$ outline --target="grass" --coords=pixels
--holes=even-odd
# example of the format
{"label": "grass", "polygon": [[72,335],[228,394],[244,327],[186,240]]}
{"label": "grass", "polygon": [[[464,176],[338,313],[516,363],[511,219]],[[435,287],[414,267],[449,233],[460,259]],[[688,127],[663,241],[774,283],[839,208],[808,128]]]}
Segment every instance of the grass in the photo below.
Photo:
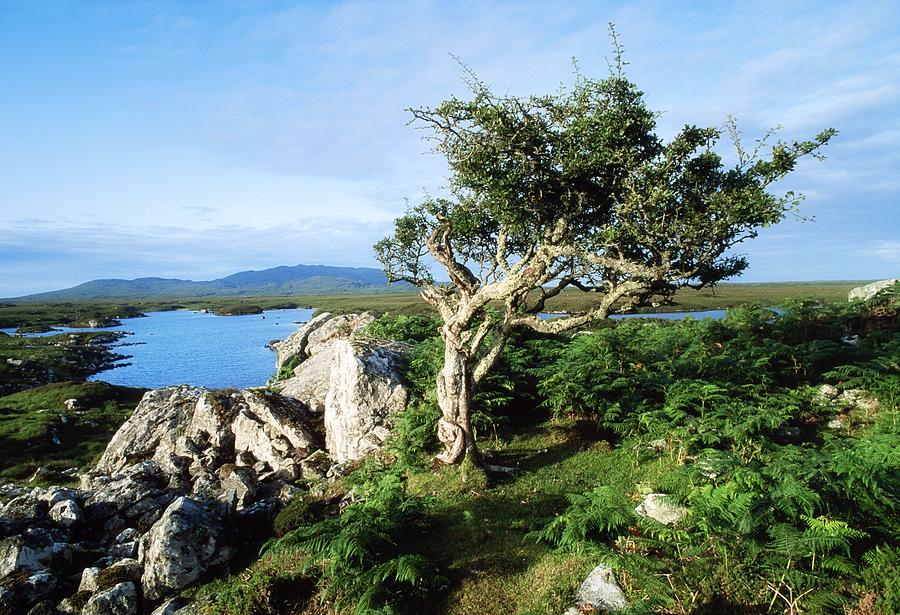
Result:
{"label": "grass", "polygon": [[[263,297],[234,297],[165,299],[125,302],[84,302],[8,303],[0,304],[0,328],[25,326],[54,325],[83,326],[91,319],[134,317],[146,312],[180,309],[207,309],[217,313],[256,313],[257,308],[264,310],[305,307],[325,311],[342,313],[367,310],[405,315],[428,313],[431,309],[416,292]],[[769,305],[776,305],[791,297],[813,298],[824,301],[844,301],[850,289],[865,283],[865,281],[836,281],[832,282],[742,283],[720,284],[713,289],[696,290],[682,289],[675,295],[675,305],[662,308],[668,310],[697,310],[722,308],[753,302]],[[548,311],[577,311],[585,308],[591,302],[591,297],[577,291],[568,291],[548,303]]]}
{"label": "grass", "polygon": [[[0,397],[0,480],[24,480],[29,478],[39,466],[51,470],[51,475],[39,482],[53,482],[63,478],[59,473],[72,468],[79,468],[92,464],[104,450],[113,434],[130,415],[146,390],[116,386],[101,382],[59,382]],[[77,399],[76,409],[67,409],[64,402],[69,399]]]}

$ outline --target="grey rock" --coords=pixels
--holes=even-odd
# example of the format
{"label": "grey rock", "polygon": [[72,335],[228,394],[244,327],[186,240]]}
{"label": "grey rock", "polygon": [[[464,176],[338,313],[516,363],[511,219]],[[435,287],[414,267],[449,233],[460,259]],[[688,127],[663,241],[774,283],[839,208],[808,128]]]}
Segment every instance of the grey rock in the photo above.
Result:
{"label": "grey rock", "polygon": [[182,385],[149,391],[146,393],[132,415],[114,435],[97,465],[98,472],[112,473],[125,467],[137,460],[152,458],[162,450],[170,452],[174,449],[176,439],[188,423],[198,402],[206,392],[202,389]]}
{"label": "grey rock", "polygon": [[140,557],[145,567],[142,584],[145,596],[150,599],[159,599],[192,583],[210,567],[226,561],[235,553],[229,543],[224,525],[217,512],[211,507],[185,497],[181,497],[170,504],[160,519],[141,540]]}
{"label": "grey rock", "polygon": [[134,582],[122,582],[104,591],[99,592],[92,596],[82,610],[82,615],[137,615],[137,591]]}
{"label": "grey rock", "polygon": [[78,587],[78,591],[86,591],[95,592],[98,588],[98,576],[100,572],[100,568],[96,567],[88,567],[83,570],[80,582]]}
{"label": "grey rock", "polygon": [[53,541],[49,537],[41,535],[30,535],[24,534],[9,537],[0,541],[0,578],[16,571],[25,571],[36,572],[46,568],[50,565],[53,558]]}
{"label": "grey rock", "polygon": [[83,512],[77,502],[71,499],[67,499],[56,502],[49,510],[49,517],[62,526],[70,528],[82,522],[84,518]]}
{"label": "grey rock", "polygon": [[336,340],[332,342],[335,352],[326,400],[324,416],[327,451],[338,464],[356,460],[381,447],[390,433],[395,416],[405,409],[408,394],[399,375],[405,345],[387,345],[357,340]]}
{"label": "grey rock", "polygon": [[880,291],[900,281],[900,278],[888,279],[875,282],[850,290],[848,296],[848,300],[853,301],[865,301],[870,299],[877,295]]}
{"label": "grey rock", "polygon": [[153,611],[150,615],[174,615],[177,611],[185,606],[186,601],[181,598],[171,598],[173,599],[166,600],[155,609]]}
{"label": "grey rock", "polygon": [[117,535],[114,540],[114,543],[119,544],[134,541],[140,538],[140,533],[137,529],[133,528],[126,528]]}
{"label": "grey rock", "polygon": [[318,315],[283,340],[272,344],[272,346],[276,353],[276,371],[280,370],[282,366],[298,355],[302,358],[307,358],[306,348],[309,335],[327,321],[332,318],[332,314],[326,312]]}
{"label": "grey rock", "polygon": [[668,502],[668,495],[659,493],[652,493],[647,495],[642,503],[635,508],[635,512],[641,516],[653,519],[656,521],[665,525],[671,525],[677,523],[683,519],[688,513],[687,509]]}
{"label": "grey rock", "polygon": [[613,571],[609,566],[601,564],[594,569],[581,585],[576,595],[576,604],[568,609],[564,615],[579,615],[590,612],[613,612],[621,610],[628,606],[627,600],[617,583]]}
{"label": "grey rock", "polygon": [[44,569],[32,573],[25,581],[21,589],[24,595],[23,597],[26,604],[33,604],[49,595],[57,587],[57,579],[51,571]]}

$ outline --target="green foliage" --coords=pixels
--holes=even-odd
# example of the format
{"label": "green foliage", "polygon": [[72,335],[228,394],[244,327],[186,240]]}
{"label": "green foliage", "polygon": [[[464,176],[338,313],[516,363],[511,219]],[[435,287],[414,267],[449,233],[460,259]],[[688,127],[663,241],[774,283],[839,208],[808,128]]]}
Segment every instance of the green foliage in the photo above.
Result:
{"label": "green foliage", "polygon": [[403,543],[422,528],[424,517],[424,503],[422,499],[408,494],[403,479],[396,473],[363,468],[363,476],[369,475],[354,487],[354,500],[338,516],[300,527],[264,545],[261,555],[272,557],[299,554],[305,559],[301,569],[304,575],[319,574],[319,595],[322,600],[333,601],[337,611],[347,609],[357,614],[373,612],[404,612],[417,604],[445,581],[427,558],[403,551]]}
{"label": "green foliage", "polygon": [[[626,323],[575,338],[540,375],[538,389],[555,416],[577,415],[589,418],[635,442],[636,462],[659,455],[676,464],[656,485],[690,507],[687,527],[677,529],[642,526],[640,536],[614,541],[618,549],[628,544],[639,553],[661,553],[674,562],[712,559],[708,570],[730,594],[746,594],[741,603],[764,609],[778,603],[789,610],[834,611],[873,588],[881,600],[890,600],[896,589],[873,583],[867,558],[884,558],[888,568],[900,533],[900,426],[898,422],[900,339],[897,321],[872,324],[886,305],[826,306],[798,300],[787,305],[779,317],[752,305],[730,311],[724,322]],[[569,548],[579,546],[594,492],[589,492],[537,534]],[[818,399],[816,387],[829,380],[845,390],[864,389],[879,399],[880,406],[866,401],[865,412]],[[650,589],[661,564],[628,557],[616,560]],[[838,412],[856,412],[861,416],[847,429],[825,429],[825,424]],[[674,584],[661,590],[669,597],[648,599],[650,604],[673,609],[681,593]],[[592,542],[609,544],[615,536],[596,533]],[[733,575],[738,568],[742,579],[760,579],[754,588]],[[561,538],[569,527],[578,528],[572,539]],[[855,345],[843,340],[858,335]]]}
{"label": "green foliage", "polygon": [[380,339],[393,340],[410,343],[415,343],[438,337],[439,321],[431,316],[417,315],[393,315],[385,313],[374,320],[366,329],[366,335]]}
{"label": "green foliage", "polygon": [[577,548],[592,540],[604,540],[613,539],[634,520],[633,505],[624,495],[621,489],[604,484],[583,495],[575,494],[567,494],[569,505],[565,512],[557,517],[541,530],[530,534],[535,539],[561,547]]}

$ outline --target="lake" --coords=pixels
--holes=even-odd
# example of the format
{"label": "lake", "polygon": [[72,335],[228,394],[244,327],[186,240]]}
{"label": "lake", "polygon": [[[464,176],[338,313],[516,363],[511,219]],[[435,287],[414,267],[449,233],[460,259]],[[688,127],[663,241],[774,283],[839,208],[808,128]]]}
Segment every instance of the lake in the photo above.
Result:
{"label": "lake", "polygon": [[[90,379],[128,386],[158,388],[175,384],[188,384],[213,388],[239,388],[261,386],[274,374],[275,354],[266,346],[270,341],[285,338],[311,318],[313,309],[269,310],[261,315],[224,316],[185,310],[148,313],[146,317],[123,320],[122,326],[100,329],[78,329],[58,327],[52,332],[32,335],[49,335],[73,331],[124,331],[132,333],[110,347],[117,352],[132,356],[123,365],[94,375]],[[681,319],[688,317],[724,319],[725,310],[710,311],[614,315],[610,318],[640,318]],[[565,314],[541,314],[545,318],[561,317]],[[13,329],[3,329],[10,334]]]}
{"label": "lake", "polygon": [[215,388],[263,386],[275,370],[275,353],[267,347],[269,341],[286,337],[311,318],[312,309],[267,310],[263,315],[219,316],[208,313],[181,310],[148,313],[147,317],[122,320],[123,326],[100,329],[74,329],[62,327],[45,335],[71,331],[125,331],[133,333],[110,347],[115,351],[130,356],[125,365],[93,375],[89,380],[101,380],[114,384],[139,387],[156,388],[181,383]]}

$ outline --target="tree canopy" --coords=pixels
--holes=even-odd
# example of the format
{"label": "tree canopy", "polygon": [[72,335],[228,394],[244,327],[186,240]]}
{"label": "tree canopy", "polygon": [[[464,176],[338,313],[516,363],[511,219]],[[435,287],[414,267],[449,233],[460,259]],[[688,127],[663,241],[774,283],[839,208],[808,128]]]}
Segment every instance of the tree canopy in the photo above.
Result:
{"label": "tree canopy", "polygon": [[[658,114],[648,108],[641,90],[625,76],[620,55],[608,78],[591,80],[576,72],[575,84],[554,94],[524,97],[496,95],[472,75],[470,99],[450,98],[435,108],[410,108],[414,121],[428,129],[436,151],[446,157],[451,173],[446,197],[428,197],[397,220],[393,234],[374,245],[389,281],[406,281],[418,286],[443,319],[442,335],[448,348],[447,365],[438,380],[438,393],[466,397],[492,366],[512,329],[520,326],[546,332],[561,332],[607,316],[612,310],[636,307],[655,297],[666,300],[681,286],[703,287],[740,274],[748,265],[746,258],[733,254],[731,249],[784,218],[800,202],[796,193],[773,194],[769,187],[792,171],[801,156],[816,155],[836,132],[829,128],[808,141],[767,143],[768,134],[750,150],[743,148],[735,122],[729,119],[723,127],[686,126],[667,143],[655,133]],[[449,446],[442,459],[453,462],[475,447],[459,413],[447,412],[452,400],[444,399],[441,439]],[[547,301],[569,287],[596,294],[597,300],[588,312],[551,320],[541,319]],[[715,148],[725,139],[736,146],[736,163],[727,165]],[[449,282],[438,281],[431,271],[434,263],[446,270]],[[453,383],[447,384],[450,363],[457,364]]]}

